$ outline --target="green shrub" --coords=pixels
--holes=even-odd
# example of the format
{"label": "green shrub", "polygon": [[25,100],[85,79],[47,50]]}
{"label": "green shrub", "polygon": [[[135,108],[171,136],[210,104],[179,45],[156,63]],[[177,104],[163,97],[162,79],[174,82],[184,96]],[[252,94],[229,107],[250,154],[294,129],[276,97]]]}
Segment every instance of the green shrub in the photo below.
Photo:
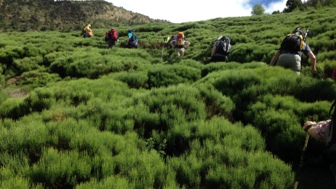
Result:
{"label": "green shrub", "polygon": [[148,78],[147,73],[141,72],[121,72],[119,73],[113,74],[112,77],[113,77],[117,80],[119,80],[125,83],[131,88],[139,89],[142,88],[147,88],[147,86]]}
{"label": "green shrub", "polygon": [[24,56],[24,49],[21,47],[6,46],[3,50],[3,48],[1,48],[0,55],[0,62],[9,66],[12,64],[13,60],[19,58],[23,58]]}
{"label": "green shrub", "polygon": [[4,90],[0,90],[0,107],[2,103],[6,101],[9,96],[8,95]]}
{"label": "green shrub", "polygon": [[13,177],[7,180],[2,180],[2,182],[0,184],[0,188],[9,188],[24,189],[28,188],[37,189],[41,189],[44,187],[41,185],[32,185],[29,180],[26,179],[22,177],[14,176]]}
{"label": "green shrub", "polygon": [[44,66],[48,66],[49,67],[52,63],[58,59],[62,59],[63,57],[63,59],[68,56],[71,55],[68,51],[68,53],[64,52],[52,52],[44,56],[43,62]]}
{"label": "green shrub", "polygon": [[169,65],[163,66],[159,65],[161,66],[156,66],[148,72],[148,85],[150,88],[157,87],[168,87],[166,86],[182,83],[191,83],[199,79],[200,79],[201,75],[200,74],[200,70],[194,68],[181,65]]}
{"label": "green shrub", "polygon": [[[249,126],[244,128],[238,124],[233,125],[228,121],[221,119],[214,119],[203,125],[198,124],[196,128],[197,136],[201,136],[191,141],[189,139],[190,149],[190,153],[186,153],[178,157],[169,158],[168,163],[176,172],[176,180],[182,186],[188,188],[268,188],[272,186],[279,186],[282,188],[289,188],[292,182],[293,174],[290,167],[274,157],[270,154],[261,150],[264,149],[264,141],[256,130]],[[273,178],[273,174],[279,175]]]}
{"label": "green shrub", "polygon": [[230,62],[228,63],[211,63],[204,66],[201,72],[202,73],[202,77],[204,77],[210,73],[213,72],[224,70],[235,69],[239,69],[241,66],[241,64],[236,62]]}
{"label": "green shrub", "polygon": [[217,90],[211,85],[202,84],[196,86],[198,89],[206,105],[207,117],[210,118],[216,116],[223,116],[231,120],[232,118],[232,113],[230,113],[234,110],[235,106],[235,105],[231,99],[230,97],[224,96]]}
{"label": "green shrub", "polygon": [[54,149],[48,149],[42,151],[42,155],[39,162],[32,166],[31,177],[32,181],[38,183],[43,183],[44,186],[50,188],[56,188],[60,187],[62,188],[69,187],[73,187],[79,183],[85,181],[89,180],[92,168],[90,165],[92,160],[84,153],[82,154],[75,151],[69,152],[60,152]]}
{"label": "green shrub", "polygon": [[92,179],[88,182],[80,183],[74,188],[79,189],[90,189],[94,188],[97,189],[116,188],[120,188],[135,189],[135,183],[130,183],[130,182],[127,178],[118,176],[111,176],[101,180],[93,179]]}
{"label": "green shrub", "polygon": [[7,100],[3,102],[0,106],[0,116],[2,119],[6,118],[10,118],[15,120],[27,114],[29,114],[29,109],[25,106],[23,104],[23,99],[7,99]]}
{"label": "green shrub", "polygon": [[42,57],[26,57],[22,59],[17,59],[13,61],[13,66],[15,66],[17,68],[16,73],[19,75],[27,71],[32,71],[36,70],[41,69],[43,70],[44,68],[39,66],[39,65],[42,61]]}
{"label": "green shrub", "polygon": [[[246,119],[250,120],[250,123],[260,130],[266,141],[269,150],[278,156],[287,161],[296,157],[299,157],[300,153],[300,149],[303,145],[304,138],[301,127],[302,123],[308,120],[310,116],[314,116],[316,120],[328,119],[328,111],[330,106],[330,102],[321,102],[309,104],[301,103],[296,99],[290,96],[283,97],[279,96],[266,95],[257,102],[249,107],[245,114]],[[300,140],[296,137],[292,136],[300,136]]]}
{"label": "green shrub", "polygon": [[42,87],[48,85],[48,84],[56,82],[61,80],[62,79],[58,76],[60,75],[50,73],[43,71],[36,70],[32,70],[30,71],[24,72],[21,76],[19,82],[18,80],[18,85],[21,86],[30,86],[28,87],[33,88]]}
{"label": "green shrub", "polygon": [[41,111],[49,109],[55,102],[54,95],[54,93],[50,90],[39,88],[30,93],[30,95],[26,98],[24,100],[22,104],[23,107],[27,107],[30,111],[31,112],[41,112]]}

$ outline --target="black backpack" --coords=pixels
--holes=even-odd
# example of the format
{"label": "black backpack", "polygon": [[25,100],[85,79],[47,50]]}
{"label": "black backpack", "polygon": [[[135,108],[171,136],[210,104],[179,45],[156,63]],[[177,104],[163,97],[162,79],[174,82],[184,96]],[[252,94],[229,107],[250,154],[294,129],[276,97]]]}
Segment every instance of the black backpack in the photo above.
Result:
{"label": "black backpack", "polygon": [[228,55],[230,52],[231,46],[230,42],[231,44],[231,39],[229,37],[225,36],[223,37],[221,37],[218,41],[217,52],[224,55]]}
{"label": "black backpack", "polygon": [[302,35],[295,33],[291,33],[293,34],[288,34],[283,40],[281,43],[281,50],[284,50],[295,53],[299,51],[303,48],[304,44],[304,40]]}
{"label": "black backpack", "polygon": [[336,100],[335,100],[332,105],[330,109],[329,114],[331,118],[331,120],[328,131],[326,133],[326,137],[325,144],[327,149],[326,151],[327,155],[331,158],[332,162],[333,160],[336,164]]}

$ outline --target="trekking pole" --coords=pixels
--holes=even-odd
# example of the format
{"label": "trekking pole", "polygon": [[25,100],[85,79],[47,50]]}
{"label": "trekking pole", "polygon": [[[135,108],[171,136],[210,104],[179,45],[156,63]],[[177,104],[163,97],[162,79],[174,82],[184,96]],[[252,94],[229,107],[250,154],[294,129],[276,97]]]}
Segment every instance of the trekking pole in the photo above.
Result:
{"label": "trekking pole", "polygon": [[161,59],[163,59],[163,55],[164,47],[162,47]]}
{"label": "trekking pole", "polygon": [[[298,170],[296,174],[295,179],[294,189],[297,189],[299,183],[301,171],[302,171],[303,163],[305,155],[305,154],[308,144],[310,136],[309,136],[308,132],[307,132],[305,141],[303,149],[301,156]],[[313,121],[314,120],[313,116],[310,116],[310,121]]]}
{"label": "trekking pole", "polygon": [[306,30],[306,32],[304,36],[304,41],[306,41],[306,37],[308,36],[309,30],[309,26]]}

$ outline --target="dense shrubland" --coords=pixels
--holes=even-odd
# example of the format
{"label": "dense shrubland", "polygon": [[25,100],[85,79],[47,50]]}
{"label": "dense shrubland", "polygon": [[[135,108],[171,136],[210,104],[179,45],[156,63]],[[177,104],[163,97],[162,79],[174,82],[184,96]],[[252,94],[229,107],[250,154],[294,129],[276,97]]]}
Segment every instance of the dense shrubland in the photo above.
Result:
{"label": "dense shrubland", "polygon": [[[300,157],[305,135],[301,128],[302,123],[312,114],[316,120],[327,119],[330,104],[336,94],[334,81],[330,78],[332,70],[336,65],[334,32],[336,27],[333,16],[334,8],[302,12],[235,18],[216,19],[194,23],[137,25],[132,28],[140,38],[140,49],[122,49],[128,27],[118,27],[121,38],[117,46],[108,51],[103,40],[107,28],[93,28],[94,36],[88,40],[79,36],[80,31],[62,32],[22,32],[1,33],[0,52],[0,116],[1,120],[0,133],[0,188],[266,188],[292,188],[295,170]],[[319,73],[311,73],[308,58],[303,58],[303,71],[300,77],[291,71],[267,65],[284,35],[290,32],[298,25],[311,28],[307,41],[317,56]],[[232,38],[233,46],[229,63],[205,63],[214,40],[219,35],[227,35]],[[192,44],[186,51],[186,57],[178,58],[163,42],[163,38],[180,30],[184,31],[187,38]],[[311,158],[320,157],[317,146]]]}

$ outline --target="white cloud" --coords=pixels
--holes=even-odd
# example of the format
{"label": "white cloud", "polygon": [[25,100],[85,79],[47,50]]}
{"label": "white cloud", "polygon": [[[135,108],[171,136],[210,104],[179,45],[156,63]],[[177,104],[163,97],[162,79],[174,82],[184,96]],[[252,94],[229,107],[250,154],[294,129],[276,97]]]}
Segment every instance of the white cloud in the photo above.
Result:
{"label": "white cloud", "polygon": [[175,0],[171,0],[167,1],[161,0],[106,0],[112,3],[116,6],[122,7],[128,10],[146,15],[154,19],[161,19],[170,21],[176,23],[186,22],[191,21],[195,21],[206,20],[219,17],[228,17],[245,16],[249,16],[253,8],[246,6],[248,0],[238,0],[225,2],[216,0],[199,1],[183,0],[185,1]]}
{"label": "white cloud", "polygon": [[287,0],[284,0],[280,2],[275,2],[268,5],[270,6],[265,6],[265,11],[266,13],[270,13],[270,14],[274,12],[274,11],[278,11],[282,12],[284,9],[285,7],[286,9],[286,4]]}
{"label": "white cloud", "polygon": [[[207,20],[220,17],[221,18],[228,17],[251,16],[252,6],[248,4],[248,0],[232,0],[234,1],[225,0],[221,1],[217,0],[196,1],[186,0],[182,1],[178,0],[171,0],[167,1],[161,0],[106,0],[107,2],[111,2],[114,6],[122,7],[130,11],[139,13],[151,17],[149,18],[167,20],[171,22],[178,23],[184,22],[195,21]],[[274,3],[267,7],[263,5],[265,8],[265,12],[270,13],[277,10],[281,11],[285,8],[286,0],[282,1],[284,2]]]}

